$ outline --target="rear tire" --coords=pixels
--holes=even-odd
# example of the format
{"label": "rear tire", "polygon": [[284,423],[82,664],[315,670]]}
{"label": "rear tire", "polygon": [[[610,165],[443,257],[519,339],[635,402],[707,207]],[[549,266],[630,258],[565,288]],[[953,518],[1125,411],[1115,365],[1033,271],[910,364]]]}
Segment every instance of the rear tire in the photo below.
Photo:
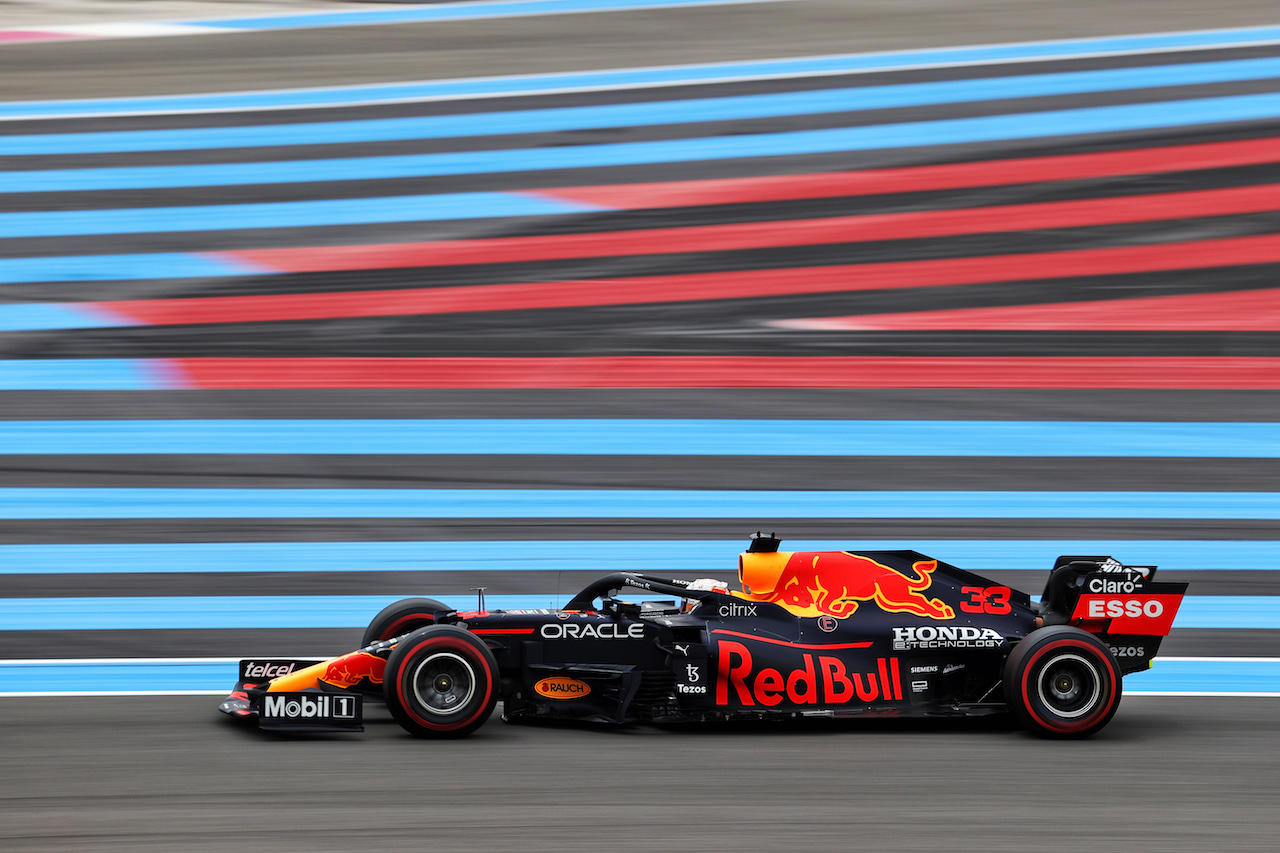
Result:
{"label": "rear tire", "polygon": [[376,642],[407,634],[424,627],[434,624],[435,612],[451,610],[444,603],[428,598],[410,598],[397,601],[380,611],[369,624],[364,633],[361,644],[362,648]]}
{"label": "rear tire", "polygon": [[389,710],[400,725],[416,737],[431,738],[461,737],[472,733],[489,719],[497,703],[499,675],[495,658],[483,641],[466,630],[450,625],[438,625],[421,629],[400,640],[387,659],[383,688]]}
{"label": "rear tire", "polygon": [[1059,625],[1038,629],[1019,642],[1007,658],[1004,669],[1004,685],[1007,702],[1025,728],[1040,736],[1054,738],[1083,738],[1092,735],[1108,723],[1118,708],[1122,693],[1122,673],[1109,648],[1094,636],[1076,627]]}

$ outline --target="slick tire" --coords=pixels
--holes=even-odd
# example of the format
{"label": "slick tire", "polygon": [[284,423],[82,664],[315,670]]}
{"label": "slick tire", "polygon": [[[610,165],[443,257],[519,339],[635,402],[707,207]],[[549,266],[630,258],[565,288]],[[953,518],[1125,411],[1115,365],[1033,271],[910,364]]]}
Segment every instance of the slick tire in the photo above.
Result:
{"label": "slick tire", "polygon": [[441,602],[427,598],[407,598],[393,603],[379,612],[369,624],[364,633],[361,644],[362,648],[376,642],[407,634],[420,628],[434,624],[434,614],[439,611],[449,611],[449,607]]}
{"label": "slick tire", "polygon": [[496,659],[482,640],[465,630],[451,625],[437,625],[421,629],[400,640],[389,656],[386,666],[383,686],[388,708],[400,725],[417,738],[451,738],[469,735],[488,720],[497,702],[499,677]]}
{"label": "slick tire", "polygon": [[1004,671],[1004,684],[1007,703],[1025,728],[1037,735],[1050,738],[1083,738],[1092,735],[1108,723],[1118,708],[1122,693],[1122,672],[1108,647],[1091,634],[1072,626],[1050,626],[1034,631],[1016,645],[1006,660]]}

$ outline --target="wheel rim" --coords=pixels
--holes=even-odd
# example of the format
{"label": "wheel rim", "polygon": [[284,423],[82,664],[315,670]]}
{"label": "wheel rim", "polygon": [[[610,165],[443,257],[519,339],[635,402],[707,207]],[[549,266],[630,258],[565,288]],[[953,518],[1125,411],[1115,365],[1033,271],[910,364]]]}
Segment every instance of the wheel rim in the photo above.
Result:
{"label": "wheel rim", "polygon": [[415,668],[411,677],[414,695],[420,705],[433,714],[440,716],[449,716],[464,711],[476,691],[477,677],[471,663],[456,653],[442,651],[430,655]]}
{"label": "wheel rim", "polygon": [[1079,654],[1063,654],[1052,659],[1041,669],[1038,680],[1038,691],[1041,702],[1056,715],[1063,718],[1072,719],[1086,715],[1098,705],[1102,692],[1102,679],[1095,665]]}

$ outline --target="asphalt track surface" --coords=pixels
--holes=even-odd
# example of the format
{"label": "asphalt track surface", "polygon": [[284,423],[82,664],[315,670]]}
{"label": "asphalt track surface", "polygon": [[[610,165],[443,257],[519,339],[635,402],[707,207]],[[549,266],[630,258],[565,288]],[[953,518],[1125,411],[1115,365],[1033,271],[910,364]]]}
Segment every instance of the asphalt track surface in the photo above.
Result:
{"label": "asphalt track surface", "polygon": [[1059,850],[1265,851],[1275,849],[1275,700],[1128,697],[1108,729],[1087,742],[1046,742],[988,721],[833,724],[618,729],[504,725],[496,719],[464,742],[415,742],[379,709],[370,710],[365,734],[304,738],[265,738],[212,718],[208,697],[5,700],[5,850],[220,850],[250,846],[278,851],[435,849],[572,851],[601,849],[986,851]]}
{"label": "asphalt track surface", "polygon": [[[889,4],[872,0],[803,0],[754,6],[575,15],[495,21],[254,33],[210,38],[132,39],[126,51],[113,43],[28,45],[0,58],[0,100],[73,98],[354,84],[374,82],[710,62],[777,57],[1274,24],[1274,6],[1266,0],[1232,0],[1210,6],[1196,0],[1133,0],[1063,4],[1047,0],[911,0]],[[198,13],[199,18],[246,15],[243,4],[228,4],[225,14]],[[158,14],[152,19],[171,20],[187,17],[180,4],[177,14]]]}
{"label": "asphalt track surface", "polygon": [[[402,849],[551,850],[663,848],[769,850],[1274,850],[1278,842],[1275,699],[1127,697],[1109,728],[1087,743],[1041,742],[992,722],[614,729],[489,725],[463,743],[417,743],[375,709],[363,736],[261,738],[222,721],[211,697],[0,698],[0,847],[6,850]],[[1277,23],[1273,3],[808,2],[474,23],[15,46],[0,52],[0,100],[152,95],[591,69]],[[847,482],[892,481],[895,488],[1083,488],[1104,478],[1108,489],[1263,491],[1275,488],[1275,460],[999,459],[868,457],[749,461],[711,457],[451,456],[101,456],[7,456],[0,477],[3,488],[92,486],[586,488],[840,488]],[[1276,392],[1242,390],[651,389],[6,391],[0,410],[5,419],[445,417],[777,417],[826,419],[1191,420],[1276,421]],[[743,354],[760,345],[738,329],[772,317],[911,311],[912,299],[892,295],[739,301],[737,313],[638,307],[506,314],[486,320],[329,321],[325,327],[284,323],[7,333],[1,347],[6,358],[378,352],[388,339],[417,353],[560,354],[592,349]],[[659,533],[677,539],[738,539],[755,519],[301,520],[0,520],[3,544],[199,541],[617,540]],[[794,520],[788,538],[1063,538],[1276,540],[1275,522],[1039,519],[1010,522],[962,519]],[[297,655],[346,651],[358,630],[4,631],[2,657],[227,656],[260,651]],[[1211,332],[1129,335],[910,332],[869,335],[862,345],[881,353],[1071,353],[1099,343],[1147,354],[1275,355],[1274,335]],[[194,238],[115,235],[4,241],[8,256],[245,249],[259,234],[221,230]],[[186,596],[231,593],[226,576],[11,576],[1,581],[6,596],[133,595],[155,582]],[[122,206],[309,196],[309,188],[140,190],[63,197],[31,193],[12,200],[16,212]],[[1174,632],[1162,652],[1185,655],[1280,655],[1279,631],[1206,629]],[[5,299],[126,299],[202,292],[131,280],[106,286],[6,284]],[[265,247],[459,236],[445,227],[274,231]],[[566,170],[550,175],[434,179],[430,192],[603,183],[594,172]],[[1273,572],[1188,572],[1200,594],[1277,595]],[[760,168],[785,172],[931,162],[927,149],[899,155],[810,156]],[[1142,296],[1273,284],[1271,265],[1211,285],[1192,273],[1140,286]],[[404,576],[313,573],[304,579],[313,593],[393,592]],[[1121,140],[1124,145],[1210,142],[1274,134],[1275,121]],[[1019,237],[1018,250],[1145,240],[1142,228]],[[1188,238],[1274,231],[1266,213],[1180,222]],[[300,273],[246,286],[245,293],[342,290],[350,275]],[[639,168],[616,180],[676,180],[752,171],[738,164]],[[1195,188],[1274,182],[1274,164],[1203,174]],[[1053,143],[954,148],[956,159],[1074,151]],[[220,120],[62,121],[59,131],[218,124]],[[163,155],[87,155],[56,167],[164,164]],[[776,335],[767,346],[796,355],[839,345],[841,339]],[[942,205],[1054,200],[1039,188],[1031,199],[1012,191],[961,194]],[[687,271],[757,266],[760,256],[688,259]],[[287,593],[298,581],[264,571],[251,579],[263,592]],[[514,591],[543,589],[549,575],[498,575]],[[982,254],[992,244],[949,237],[942,254]],[[1189,188],[1131,178],[1106,192]],[[640,274],[648,262],[634,258],[606,265],[605,275]],[[822,120],[787,118],[751,131],[822,127]],[[459,593],[475,583],[461,572],[429,578]],[[405,287],[392,273],[361,274],[361,286]],[[1089,95],[1064,106],[1123,104],[1127,97]],[[716,95],[770,91],[784,86],[721,87]],[[1035,590],[1034,571],[1007,575],[1007,581]],[[800,253],[786,249],[763,262],[791,266]],[[538,106],[573,106],[584,98],[553,95]],[[830,215],[820,206],[798,204],[787,215]],[[341,157],[381,153],[368,144],[343,149]],[[55,158],[30,157],[20,168],[51,168]],[[993,287],[976,301],[999,305],[1003,294]],[[630,132],[636,141],[661,139],[653,129]],[[830,262],[868,259],[849,248]],[[892,75],[893,83],[922,80],[917,72]],[[399,115],[382,107],[357,117]],[[14,132],[47,132],[18,122]],[[1099,68],[1087,60],[1061,70]]]}

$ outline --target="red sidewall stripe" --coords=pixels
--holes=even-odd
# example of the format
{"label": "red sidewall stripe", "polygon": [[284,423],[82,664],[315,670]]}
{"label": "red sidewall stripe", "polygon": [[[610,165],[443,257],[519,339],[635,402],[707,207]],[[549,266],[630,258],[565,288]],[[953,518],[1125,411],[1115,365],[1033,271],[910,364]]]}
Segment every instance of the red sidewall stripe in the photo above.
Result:
{"label": "red sidewall stripe", "polygon": [[399,636],[405,631],[398,630],[401,626],[414,621],[424,621],[428,623],[434,623],[434,614],[422,613],[415,613],[402,616],[389,625],[382,633],[383,635],[379,639],[387,639]]}
{"label": "red sidewall stripe", "polygon": [[1106,700],[1096,711],[1076,722],[1067,724],[1044,719],[1036,711],[1029,692],[1029,677],[1036,669],[1037,662],[1047,654],[1058,648],[1067,647],[1086,654],[1097,661],[1101,654],[1098,649],[1074,639],[1063,639],[1049,643],[1034,652],[1024,668],[1022,682],[1020,686],[1024,709],[1044,728],[1065,734],[1081,731],[1096,723],[1098,719],[1106,715],[1117,701],[1116,679],[1115,674],[1111,667],[1105,665],[1105,661],[1099,661],[1108,681]]}
{"label": "red sidewall stripe", "polygon": [[488,676],[483,698],[475,712],[463,719],[445,724],[440,724],[426,719],[415,713],[405,692],[406,673],[402,671],[395,679],[396,695],[402,709],[418,724],[435,731],[455,731],[468,725],[486,711],[497,678],[483,655],[469,643],[459,638],[444,636],[423,638],[404,654],[408,658],[425,646],[436,646],[462,652]]}

